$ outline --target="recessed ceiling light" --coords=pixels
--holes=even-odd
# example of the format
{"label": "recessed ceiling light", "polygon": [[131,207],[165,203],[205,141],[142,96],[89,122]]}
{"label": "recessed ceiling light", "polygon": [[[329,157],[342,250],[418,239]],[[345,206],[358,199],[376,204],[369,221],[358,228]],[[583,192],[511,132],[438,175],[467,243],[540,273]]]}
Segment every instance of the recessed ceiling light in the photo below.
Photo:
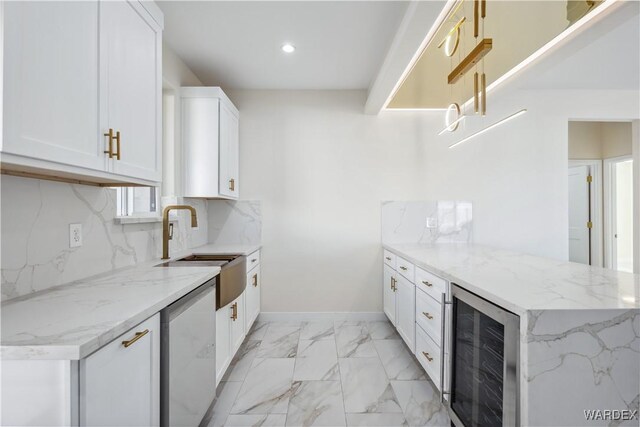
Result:
{"label": "recessed ceiling light", "polygon": [[283,52],[288,53],[292,53],[295,51],[296,47],[290,43],[284,43],[281,48]]}

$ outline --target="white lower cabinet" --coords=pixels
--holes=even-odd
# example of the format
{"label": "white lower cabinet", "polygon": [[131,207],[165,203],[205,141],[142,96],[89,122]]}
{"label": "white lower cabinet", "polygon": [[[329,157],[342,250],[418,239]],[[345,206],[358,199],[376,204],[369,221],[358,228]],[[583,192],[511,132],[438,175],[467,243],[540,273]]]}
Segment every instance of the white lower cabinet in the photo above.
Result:
{"label": "white lower cabinet", "polygon": [[396,327],[398,332],[412,352],[415,352],[415,285],[403,276],[397,276],[396,285],[397,289],[396,294]]}
{"label": "white lower cabinet", "polygon": [[217,310],[216,315],[216,385],[220,382],[224,373],[230,364],[232,355],[231,348],[231,324],[232,308],[230,304]]}
{"label": "white lower cabinet", "polygon": [[383,284],[383,308],[384,312],[392,324],[396,325],[396,283],[395,272],[389,265],[385,264],[383,275],[384,279]]}
{"label": "white lower cabinet", "polygon": [[248,333],[260,312],[261,287],[260,285],[261,275],[260,268],[258,265],[247,274],[247,286],[245,292],[246,297],[245,318],[245,331]]}
{"label": "white lower cabinet", "polygon": [[80,399],[79,404],[80,426],[159,426],[160,372],[160,318],[157,314],[152,317],[86,358],[80,361],[79,385]]}

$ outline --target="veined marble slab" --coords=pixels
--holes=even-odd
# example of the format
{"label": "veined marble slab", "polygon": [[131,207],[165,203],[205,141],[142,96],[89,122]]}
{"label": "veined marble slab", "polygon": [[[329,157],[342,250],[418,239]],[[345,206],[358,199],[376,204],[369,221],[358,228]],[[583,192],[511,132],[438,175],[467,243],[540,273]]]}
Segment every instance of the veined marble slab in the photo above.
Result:
{"label": "veined marble slab", "polygon": [[219,267],[153,267],[157,262],[125,269],[95,277],[88,280],[55,287],[4,302],[1,307],[1,325],[0,358],[5,359],[66,360],[80,360],[220,273]]}
{"label": "veined marble slab", "polygon": [[418,266],[428,270],[498,305],[519,315],[523,315],[530,310],[571,309],[609,309],[640,308],[640,275],[622,272],[570,262],[556,260],[473,244],[444,243],[440,244],[383,244],[383,247],[399,255]]}

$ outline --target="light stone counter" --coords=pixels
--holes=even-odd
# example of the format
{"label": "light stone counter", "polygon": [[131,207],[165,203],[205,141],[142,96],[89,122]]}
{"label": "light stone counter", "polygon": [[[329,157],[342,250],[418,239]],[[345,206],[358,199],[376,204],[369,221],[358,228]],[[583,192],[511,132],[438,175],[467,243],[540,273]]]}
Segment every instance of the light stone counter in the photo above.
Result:
{"label": "light stone counter", "polygon": [[[4,302],[1,306],[1,327],[0,358],[7,360],[13,359],[54,360],[80,360],[217,275],[220,267],[155,267],[161,260],[157,259],[133,267],[129,267],[67,284],[54,287]],[[229,246],[205,245],[178,253],[173,259],[192,254],[212,254],[227,253],[250,254],[259,249],[259,245],[235,245]]]}
{"label": "light stone counter", "polygon": [[640,405],[640,276],[579,264],[554,260],[471,244],[383,244],[385,248],[420,267],[430,271],[520,316],[520,425],[553,426],[616,425],[638,425],[638,418],[627,420],[585,420],[585,410],[637,411]]}

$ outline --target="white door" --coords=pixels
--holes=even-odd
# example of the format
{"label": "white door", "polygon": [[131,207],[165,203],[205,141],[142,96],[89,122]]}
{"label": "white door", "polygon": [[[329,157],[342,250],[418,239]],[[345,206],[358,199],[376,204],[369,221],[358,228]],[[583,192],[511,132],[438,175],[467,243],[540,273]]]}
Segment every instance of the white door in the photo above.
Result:
{"label": "white door", "polygon": [[396,285],[397,289],[396,296],[396,327],[399,333],[413,353],[415,353],[415,285],[401,275],[397,275],[396,280]]}
{"label": "white door", "polygon": [[[161,64],[161,29],[138,2],[118,1],[101,2],[102,60],[101,72],[103,73],[102,106],[106,113],[103,117],[102,129],[105,134],[110,129],[120,133],[120,159],[114,157],[111,164],[113,172],[121,175],[155,181],[161,181]],[[117,144],[114,140],[113,152],[117,152]]]}
{"label": "white door", "polygon": [[568,176],[569,192],[568,196],[569,222],[569,261],[586,264],[590,264],[590,231],[588,226],[589,220],[590,205],[589,194],[589,183],[587,179],[589,175],[589,166],[575,166],[569,168]]}
{"label": "white door", "polygon": [[4,84],[4,136],[1,151],[14,154],[97,170],[106,170],[107,164],[104,141],[99,132],[99,18],[98,3],[93,1],[81,2],[4,2],[4,81],[12,84]]}
{"label": "white door", "polygon": [[260,268],[257,267],[251,270],[247,276],[247,286],[245,291],[246,297],[246,310],[245,332],[248,332],[256,319],[260,311],[260,299],[261,295],[260,276]]}
{"label": "white door", "polygon": [[220,156],[219,160],[220,174],[220,194],[231,197],[237,198],[239,194],[239,119],[235,114],[224,102],[220,102]]}
{"label": "white door", "polygon": [[383,310],[389,319],[392,324],[396,325],[396,296],[394,280],[395,272],[392,268],[387,265],[384,265],[383,280]]}
{"label": "white door", "polygon": [[236,299],[232,305],[236,304],[235,313],[235,318],[232,318],[230,323],[231,327],[230,331],[231,339],[231,355],[234,356],[244,340],[245,336],[245,305],[246,291]]}
{"label": "white door", "polygon": [[231,360],[231,349],[230,326],[232,311],[232,304],[228,304],[227,306],[223,307],[216,311],[216,385],[220,382]]}
{"label": "white door", "polygon": [[[160,412],[160,324],[159,313],[152,317],[86,358],[80,361],[80,426],[158,426]],[[126,340],[131,344],[125,347]]]}
{"label": "white door", "polygon": [[634,232],[633,207],[633,160],[629,158],[625,159],[620,158],[610,162],[611,176],[610,188],[611,196],[610,216],[611,224],[611,268],[618,271],[633,272],[633,236]]}

